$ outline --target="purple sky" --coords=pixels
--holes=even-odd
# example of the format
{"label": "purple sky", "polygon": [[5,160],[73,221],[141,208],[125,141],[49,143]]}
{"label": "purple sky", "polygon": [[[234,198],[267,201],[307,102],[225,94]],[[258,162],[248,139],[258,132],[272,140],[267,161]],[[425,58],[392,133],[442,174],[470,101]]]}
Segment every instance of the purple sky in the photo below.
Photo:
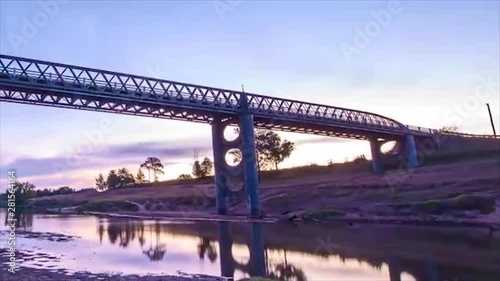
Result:
{"label": "purple sky", "polygon": [[[371,1],[78,1],[1,1],[0,6],[0,53],[156,77],[223,88],[240,89],[243,83],[249,92],[314,102],[375,112],[408,124],[434,128],[456,125],[463,131],[474,133],[491,133],[491,128],[484,103],[490,102],[495,120],[499,125],[499,7],[498,1],[415,1],[409,2]],[[166,166],[164,179],[175,178],[182,173],[190,173],[194,148],[200,149],[200,156],[212,156],[210,125],[5,103],[0,103],[0,175],[3,191],[8,169],[16,169],[20,180],[30,180],[39,187],[55,187],[67,185],[77,188],[92,187],[96,174],[125,166],[135,173],[140,163],[148,156],[158,156]],[[369,156],[369,142],[349,141],[296,134],[281,135],[297,143],[297,151],[281,166],[290,167],[313,163],[324,164],[331,159],[338,162],[363,154]],[[97,141],[89,138],[102,122],[111,122],[113,129]]]}

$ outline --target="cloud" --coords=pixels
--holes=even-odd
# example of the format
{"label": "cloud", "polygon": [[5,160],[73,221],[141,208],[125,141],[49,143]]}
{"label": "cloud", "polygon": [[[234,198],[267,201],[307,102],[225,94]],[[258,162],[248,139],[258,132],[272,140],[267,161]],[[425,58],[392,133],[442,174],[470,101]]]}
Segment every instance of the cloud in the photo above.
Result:
{"label": "cloud", "polygon": [[7,164],[0,167],[1,178],[6,178],[8,170],[12,169],[16,170],[17,174],[23,177],[42,176],[46,176],[86,169],[96,169],[105,168],[113,166],[120,167],[134,163],[138,165],[147,157],[152,156],[160,158],[165,166],[170,165],[177,164],[184,159],[192,157],[194,148],[197,148],[204,152],[211,149],[209,142],[198,144],[192,141],[179,141],[175,142],[159,141],[128,144],[112,145],[99,148],[83,153],[74,152],[47,158],[25,157],[16,159]]}
{"label": "cloud", "polygon": [[[47,186],[51,187],[69,184],[74,187],[87,187],[92,185],[92,174],[122,167],[127,167],[132,171],[141,164],[146,157],[152,156],[160,158],[165,166],[177,166],[177,168],[192,162],[193,153],[195,148],[200,150],[200,155],[212,157],[211,142],[206,139],[185,139],[183,140],[174,140],[139,142],[128,144],[119,144],[97,147],[86,152],[82,153],[71,152],[54,156],[55,157],[37,158],[36,156],[15,158],[6,164],[0,166],[0,178],[4,182],[10,169],[16,170],[18,179],[22,181],[29,180],[42,187]],[[320,136],[314,136],[301,139],[293,140],[297,145],[310,144],[348,142],[352,140]],[[177,173],[176,167],[172,167],[172,173]]]}

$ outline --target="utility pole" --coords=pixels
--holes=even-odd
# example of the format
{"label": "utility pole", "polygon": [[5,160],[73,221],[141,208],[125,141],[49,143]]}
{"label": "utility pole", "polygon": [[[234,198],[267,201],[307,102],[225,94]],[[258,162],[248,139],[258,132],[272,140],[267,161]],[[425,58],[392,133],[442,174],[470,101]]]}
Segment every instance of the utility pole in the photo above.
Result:
{"label": "utility pole", "polygon": [[493,131],[494,136],[496,137],[496,132],[493,119],[491,111],[489,104],[490,103],[486,103],[487,108],[489,113],[490,120]]}
{"label": "utility pole", "polygon": [[244,87],[244,85],[242,85],[242,92],[245,92]]}

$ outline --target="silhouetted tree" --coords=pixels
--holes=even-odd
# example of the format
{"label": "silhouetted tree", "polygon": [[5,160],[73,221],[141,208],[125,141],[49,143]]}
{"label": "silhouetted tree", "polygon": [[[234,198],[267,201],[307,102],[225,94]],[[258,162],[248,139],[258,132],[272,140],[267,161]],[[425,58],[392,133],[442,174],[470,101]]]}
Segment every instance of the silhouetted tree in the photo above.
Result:
{"label": "silhouetted tree", "polygon": [[454,126],[444,126],[438,130],[440,131],[438,132],[444,132],[459,133],[460,131],[458,127],[459,126],[452,125]]}
{"label": "silhouetted tree", "polygon": [[146,181],[144,173],[143,173],[141,168],[139,168],[135,179],[136,179],[136,182],[140,184],[145,183]]}
{"label": "silhouetted tree", "polygon": [[[294,149],[294,143],[290,142],[286,140],[282,141],[281,137],[271,130],[257,129],[255,132],[255,139],[256,155],[257,167],[259,171],[266,169],[269,165],[273,164],[277,170],[279,162],[280,163],[290,156]],[[233,157],[234,164],[240,162],[242,158],[242,151],[235,149],[228,151]],[[240,132],[239,128],[236,128],[234,133],[239,134]]]}
{"label": "silhouetted tree", "polygon": [[26,206],[31,198],[34,198],[36,195],[35,189],[35,185],[31,183],[27,182],[20,182],[16,181],[11,185],[9,184],[7,195],[7,198],[12,195],[11,189],[15,191],[13,192],[15,196],[13,203],[12,201],[11,201],[7,203],[8,208],[9,207],[22,208]]}
{"label": "silhouetted tree", "polygon": [[148,170],[149,180],[150,182],[151,180],[151,171],[153,171],[154,179],[156,183],[158,180],[158,176],[165,173],[163,172],[164,167],[162,164],[160,159],[155,157],[148,157],[146,160],[140,167]]}
{"label": "silhouetted tree", "polygon": [[107,187],[110,189],[117,188],[119,187],[121,182],[120,178],[117,173],[116,170],[110,170],[108,174],[106,182],[107,182]]}
{"label": "silhouetted tree", "polygon": [[276,142],[271,144],[269,151],[269,158],[274,164],[276,170],[278,170],[278,164],[282,162],[291,155],[291,154],[294,150],[294,143],[291,142],[286,140],[282,141],[280,137],[276,134],[274,134],[278,137],[273,140]]}
{"label": "silhouetted tree", "polygon": [[192,179],[193,177],[191,175],[187,174],[182,174],[180,175],[179,175],[178,179]]}
{"label": "silhouetted tree", "polygon": [[74,193],[77,191],[67,186],[63,186],[65,187],[61,187],[54,190],[46,188],[42,189],[35,190],[35,197],[52,196],[52,195],[69,194]]}
{"label": "silhouetted tree", "polygon": [[134,176],[124,167],[118,170],[118,176],[120,180],[119,188],[122,188],[133,185],[135,182]]}
{"label": "silhouetted tree", "polygon": [[95,180],[97,190],[102,191],[106,189],[107,187],[107,182],[105,181],[103,176],[102,173],[99,173],[98,177]]}
{"label": "silhouetted tree", "polygon": [[213,167],[213,162],[207,157],[205,157],[201,163],[199,160],[195,160],[194,164],[193,165],[193,169],[192,174],[197,178],[202,178],[206,177],[212,173]]}

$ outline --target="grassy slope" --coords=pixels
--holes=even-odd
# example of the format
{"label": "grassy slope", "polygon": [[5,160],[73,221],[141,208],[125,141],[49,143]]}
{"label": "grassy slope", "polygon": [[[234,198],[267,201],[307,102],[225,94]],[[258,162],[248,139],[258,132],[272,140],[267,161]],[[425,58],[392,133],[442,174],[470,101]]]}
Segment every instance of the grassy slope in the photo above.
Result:
{"label": "grassy slope", "polygon": [[[356,167],[337,166],[331,167],[309,167],[292,170],[286,170],[264,174],[260,190],[263,208],[268,213],[277,213],[285,211],[334,209],[343,210],[362,210],[369,213],[380,212],[376,206],[381,203],[399,206],[420,204],[420,210],[424,210],[436,201],[445,200],[451,201],[463,194],[472,194],[482,197],[500,199],[500,159],[494,156],[448,164],[437,164],[421,167],[410,173],[403,173],[396,177],[390,176],[392,184],[388,184],[388,174],[397,172],[397,170],[390,171],[384,175],[375,175],[363,165]],[[53,196],[36,199],[37,204],[44,203],[54,206],[77,205],[93,201],[129,201],[149,204],[162,201],[163,210],[173,210],[206,209],[214,211],[214,187],[211,178],[199,181],[177,181],[161,183],[154,187],[135,188],[97,192],[91,191],[74,194]],[[232,210],[245,212],[246,204],[240,200],[232,200]],[[479,202],[479,204],[492,201],[487,199]],[[433,203],[422,203],[433,199]],[[453,203],[442,203],[449,207]]]}

